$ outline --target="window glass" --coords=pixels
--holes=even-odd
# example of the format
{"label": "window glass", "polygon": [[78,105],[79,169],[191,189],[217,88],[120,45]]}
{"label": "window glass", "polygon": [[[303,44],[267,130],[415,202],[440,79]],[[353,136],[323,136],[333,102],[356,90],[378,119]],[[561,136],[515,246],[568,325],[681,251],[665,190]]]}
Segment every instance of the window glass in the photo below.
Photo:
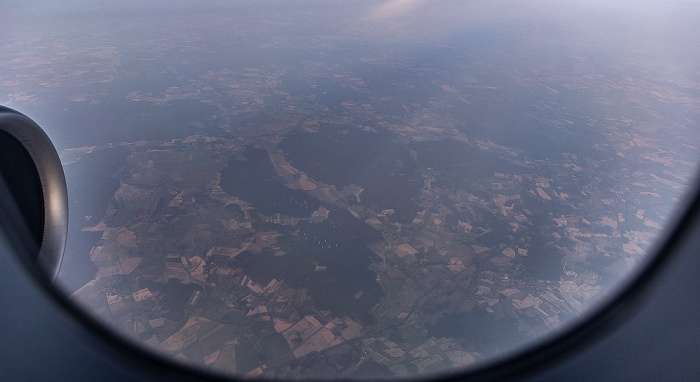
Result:
{"label": "window glass", "polygon": [[68,244],[57,285],[85,310],[139,345],[183,363],[229,375],[268,378],[361,378],[426,376],[478,367],[559,332],[618,291],[647,258],[694,184],[700,145],[699,113],[700,85],[697,2],[521,1],[269,1],[147,2],[44,2],[9,5],[0,15],[0,103],[26,113],[44,127],[58,148],[68,183],[70,216]]}

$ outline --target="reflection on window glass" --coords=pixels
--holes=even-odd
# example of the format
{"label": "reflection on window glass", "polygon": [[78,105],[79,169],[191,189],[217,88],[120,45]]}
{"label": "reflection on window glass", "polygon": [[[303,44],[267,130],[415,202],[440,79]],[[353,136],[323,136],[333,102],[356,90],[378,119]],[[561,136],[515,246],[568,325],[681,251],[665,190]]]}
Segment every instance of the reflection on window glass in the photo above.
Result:
{"label": "reflection on window glass", "polygon": [[10,6],[0,17],[4,37],[0,54],[0,102],[30,115],[46,129],[59,149],[69,188],[70,222],[67,250],[58,283],[74,301],[136,343],[187,364],[227,374],[268,378],[375,377],[433,375],[486,363],[565,327],[617,290],[645,258],[680,205],[694,178],[700,145],[697,4],[526,1],[391,1],[216,1],[203,3],[52,3]]}

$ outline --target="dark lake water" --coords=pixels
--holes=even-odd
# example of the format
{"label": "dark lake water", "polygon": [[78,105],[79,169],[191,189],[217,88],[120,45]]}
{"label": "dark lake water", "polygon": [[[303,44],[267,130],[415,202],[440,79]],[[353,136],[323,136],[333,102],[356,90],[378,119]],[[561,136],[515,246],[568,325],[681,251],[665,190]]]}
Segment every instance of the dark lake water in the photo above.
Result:
{"label": "dark lake water", "polygon": [[97,269],[90,259],[90,250],[102,236],[102,232],[82,232],[82,228],[96,225],[104,214],[110,201],[119,187],[119,181],[112,177],[119,167],[125,164],[129,150],[125,147],[118,147],[111,149],[97,149],[77,162],[64,166],[69,200],[69,224],[65,255],[61,268],[59,278],[61,284],[71,292],[76,290],[94,278]]}
{"label": "dark lake water", "polygon": [[[276,231],[282,234],[278,239],[278,245],[287,253],[276,257],[272,251],[264,251],[260,254],[245,252],[237,256],[232,262],[232,266],[243,267],[246,273],[259,283],[267,283],[273,278],[286,280],[294,286],[308,288],[308,293],[314,300],[314,308],[331,310],[335,314],[347,313],[368,323],[372,319],[368,312],[381,298],[381,289],[375,280],[376,274],[369,269],[371,257],[376,255],[367,248],[368,244],[383,239],[379,232],[352,216],[347,211],[325,206],[331,211],[328,219],[320,223],[301,222],[296,226],[285,226],[259,222],[254,225],[257,231]],[[313,209],[306,209],[306,203],[317,208],[319,202],[301,191],[288,189],[274,180],[276,175],[267,155],[264,151],[248,147],[244,153],[248,161],[233,159],[222,172],[221,186],[223,190],[250,203],[261,212],[268,214],[278,212],[291,215],[308,217]],[[324,272],[315,272],[316,265],[327,266]],[[361,297],[354,298],[359,291],[363,291]]]}
{"label": "dark lake water", "polygon": [[417,171],[417,167],[407,147],[390,139],[390,134],[382,132],[366,132],[351,126],[329,125],[322,125],[318,133],[298,133],[288,138],[280,145],[287,157],[294,166],[308,173],[312,178],[341,187],[351,184],[358,185],[365,189],[360,196],[363,204],[380,209],[395,209],[395,219],[402,222],[411,222],[419,208],[413,201],[423,184],[422,178]]}
{"label": "dark lake water", "polygon": [[267,153],[263,150],[247,147],[244,153],[245,160],[233,159],[221,172],[221,186],[224,191],[254,205],[257,210],[267,215],[278,213],[299,217],[307,217],[320,206],[319,201],[300,190],[289,189],[282,184],[279,177],[276,173]]}
{"label": "dark lake water", "polygon": [[69,148],[110,143],[133,142],[144,140],[166,140],[185,137],[201,131],[192,122],[203,122],[205,116],[212,115],[215,110],[211,105],[190,100],[175,100],[157,108],[148,102],[139,102],[126,99],[118,92],[135,89],[140,79],[125,79],[115,82],[113,91],[121,95],[97,104],[83,102],[67,104],[63,102],[47,104],[45,108],[36,114],[50,121],[50,125],[45,126],[58,150]]}

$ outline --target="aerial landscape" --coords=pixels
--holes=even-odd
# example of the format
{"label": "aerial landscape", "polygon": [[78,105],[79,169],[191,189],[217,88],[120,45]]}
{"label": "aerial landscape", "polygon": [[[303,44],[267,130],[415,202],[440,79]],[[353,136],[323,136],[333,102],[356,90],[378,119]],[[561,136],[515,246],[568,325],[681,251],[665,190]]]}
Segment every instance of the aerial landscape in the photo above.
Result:
{"label": "aerial landscape", "polygon": [[[359,2],[342,6],[323,1],[246,3],[232,0],[196,9],[181,4],[168,10],[87,7],[89,18],[68,12],[46,22],[46,29],[17,28],[2,43],[6,60],[0,60],[0,103],[34,116],[58,147],[68,183],[70,207],[69,239],[58,283],[70,298],[102,322],[142,346],[183,363],[228,375],[280,379],[353,378],[435,375],[476,367],[532,344],[571,325],[615,293],[643,265],[694,184],[700,154],[698,49],[673,39],[683,25],[638,25],[644,14],[625,14],[601,31],[580,20],[597,16],[598,9],[570,10],[535,2],[534,8],[519,5],[497,17],[491,11],[498,5],[424,10],[424,2]],[[651,37],[644,28],[668,31]]]}

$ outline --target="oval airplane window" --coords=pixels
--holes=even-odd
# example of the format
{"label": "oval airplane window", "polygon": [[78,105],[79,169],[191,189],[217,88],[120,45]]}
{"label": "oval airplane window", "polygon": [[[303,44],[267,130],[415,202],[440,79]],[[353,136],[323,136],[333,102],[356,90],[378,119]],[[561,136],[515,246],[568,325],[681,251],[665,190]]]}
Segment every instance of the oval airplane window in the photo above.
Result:
{"label": "oval airplane window", "polygon": [[59,152],[68,188],[69,216],[67,246],[57,284],[73,302],[136,345],[189,366],[225,376],[287,379],[436,377],[474,369],[503,360],[580,322],[619,292],[649,260],[683,205],[696,177],[699,155],[700,45],[696,29],[697,4],[691,2],[491,1],[267,1],[46,3],[8,6],[0,17],[3,33],[0,67],[1,103],[30,116],[46,130]]}

